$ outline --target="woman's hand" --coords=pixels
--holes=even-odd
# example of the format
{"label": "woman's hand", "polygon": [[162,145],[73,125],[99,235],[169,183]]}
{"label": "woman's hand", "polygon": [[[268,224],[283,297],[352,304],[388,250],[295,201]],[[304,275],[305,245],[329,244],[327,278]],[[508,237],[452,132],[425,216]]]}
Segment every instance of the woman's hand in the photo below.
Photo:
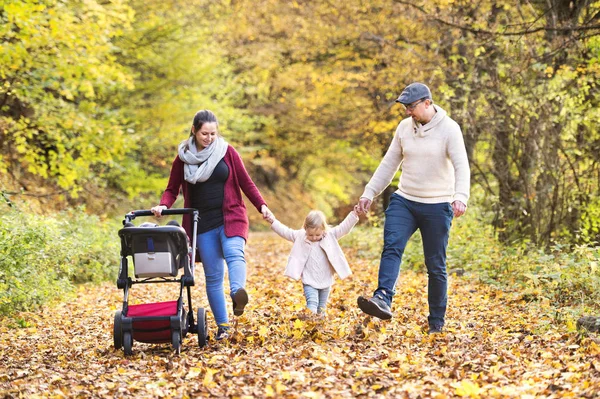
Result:
{"label": "woman's hand", "polygon": [[272,224],[275,218],[273,214],[265,204],[264,203],[261,207],[261,212],[263,216],[263,219],[268,221]]}
{"label": "woman's hand", "polygon": [[154,217],[160,218],[162,215],[162,211],[168,208],[164,205],[159,205],[150,209],[150,211],[156,216]]}

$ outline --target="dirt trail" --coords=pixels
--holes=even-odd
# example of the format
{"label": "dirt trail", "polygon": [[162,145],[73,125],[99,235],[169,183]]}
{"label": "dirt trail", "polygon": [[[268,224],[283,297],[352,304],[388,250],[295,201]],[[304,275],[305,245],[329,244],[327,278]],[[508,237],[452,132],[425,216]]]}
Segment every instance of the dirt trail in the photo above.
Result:
{"label": "dirt trail", "polygon": [[[370,293],[376,284],[377,259],[361,259],[353,248],[345,251],[355,274],[349,279],[336,282],[330,299],[328,315],[324,320],[303,320],[303,297],[300,283],[287,280],[282,274],[291,245],[270,233],[251,234],[247,252],[249,262],[248,289],[251,299],[246,312],[235,324],[232,338],[224,343],[209,342],[207,347],[199,349],[195,335],[184,338],[181,355],[175,355],[169,345],[134,344],[134,355],[128,358],[112,348],[112,319],[114,311],[121,308],[122,292],[112,283],[82,287],[73,300],[39,313],[19,315],[32,325],[25,328],[13,328],[14,318],[0,321],[0,397],[166,397],[180,398],[206,396],[229,397],[373,397],[428,398],[477,397],[483,398],[596,397],[600,396],[600,348],[593,338],[580,339],[576,334],[554,324],[541,305],[527,305],[514,297],[456,277],[451,278],[446,333],[434,336],[426,335],[426,279],[422,274],[402,273],[394,304],[392,321],[379,321],[361,314],[356,305],[356,296]],[[174,285],[133,287],[131,303],[175,299],[178,291]],[[193,290],[194,310],[199,306],[207,308],[201,271],[197,271],[198,283]],[[214,322],[209,314],[210,334],[215,332]]]}

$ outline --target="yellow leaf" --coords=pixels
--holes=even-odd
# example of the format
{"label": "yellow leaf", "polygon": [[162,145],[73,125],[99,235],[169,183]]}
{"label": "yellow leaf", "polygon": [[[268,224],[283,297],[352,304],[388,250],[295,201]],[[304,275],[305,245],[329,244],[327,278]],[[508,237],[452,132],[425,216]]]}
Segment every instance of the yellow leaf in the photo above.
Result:
{"label": "yellow leaf", "polygon": [[310,398],[318,398],[322,395],[317,392],[309,391],[302,393],[302,396]]}
{"label": "yellow leaf", "polygon": [[304,327],[305,323],[299,319],[296,319],[294,322],[294,328],[297,329],[302,329]]}
{"label": "yellow leaf", "polygon": [[589,349],[591,354],[600,354],[600,346],[595,343],[596,342],[591,341],[589,345]]}
{"label": "yellow leaf", "polygon": [[266,385],[265,390],[265,395],[268,397],[272,397],[276,394],[271,386],[272,385]]}
{"label": "yellow leaf", "polygon": [[263,325],[263,326],[260,327],[258,331],[259,336],[265,338],[263,337],[267,337],[268,333],[268,331],[267,327]]}
{"label": "yellow leaf", "polygon": [[211,387],[216,385],[214,381],[213,380],[213,376],[220,370],[207,368],[206,373],[203,379],[203,385],[207,387]]}
{"label": "yellow leaf", "polygon": [[456,395],[463,397],[478,397],[481,390],[477,383],[475,383],[469,380],[462,380],[460,385],[456,387]]}
{"label": "yellow leaf", "polygon": [[202,369],[195,367],[191,367],[185,378],[186,379],[193,379],[197,377],[198,377],[202,370]]}
{"label": "yellow leaf", "polygon": [[279,395],[287,389],[286,386],[279,381],[277,381],[275,385],[275,390],[278,395]]}
{"label": "yellow leaf", "polygon": [[301,339],[303,335],[304,334],[302,330],[295,329],[293,333],[293,337],[296,339]]}

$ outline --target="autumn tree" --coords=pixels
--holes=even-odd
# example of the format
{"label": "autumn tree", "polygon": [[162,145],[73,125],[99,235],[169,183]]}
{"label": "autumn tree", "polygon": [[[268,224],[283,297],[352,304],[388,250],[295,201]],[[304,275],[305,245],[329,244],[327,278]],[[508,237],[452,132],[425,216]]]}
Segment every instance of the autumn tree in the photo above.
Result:
{"label": "autumn tree", "polygon": [[[528,3],[451,1],[422,4],[400,0],[373,2],[348,1],[342,5],[323,2],[283,3],[265,0],[258,3],[236,2],[230,10],[229,28],[217,38],[228,47],[230,62],[236,66],[236,74],[246,81],[244,104],[252,113],[266,116],[271,123],[260,128],[266,134],[258,140],[268,151],[267,156],[278,158],[287,177],[300,181],[310,190],[330,195],[321,185],[310,186],[311,179],[335,171],[327,186],[355,193],[380,160],[402,115],[392,108],[394,99],[404,85],[420,79],[434,88],[435,98],[463,127],[475,183],[486,190],[482,205],[494,212],[494,223],[501,241],[525,240],[540,244],[566,239],[573,242],[593,240],[599,226],[589,222],[589,215],[597,213],[597,157],[597,99],[594,95],[598,76],[597,28],[598,4],[581,1],[571,6],[561,1]],[[341,168],[335,169],[342,159],[353,159]],[[353,178],[336,185],[349,171]]]}
{"label": "autumn tree", "polygon": [[[466,129],[475,179],[494,197],[495,223],[501,240],[527,239],[534,243],[547,245],[555,240],[586,241],[593,237],[597,227],[586,227],[587,214],[598,206],[589,202],[598,192],[597,148],[599,139],[596,120],[598,99],[593,95],[598,77],[598,52],[594,52],[600,27],[597,23],[598,7],[586,1],[568,6],[565,2],[535,2],[533,7],[523,4],[513,7],[498,2],[472,4],[467,2],[440,10],[427,9],[411,5],[441,29],[448,32],[442,45],[446,55],[446,82],[454,81],[457,92],[450,100],[457,105],[457,118]],[[587,142],[592,151],[582,148]]]}
{"label": "autumn tree", "polygon": [[[127,33],[133,17],[131,8],[122,2],[99,3],[95,2],[43,0],[5,0],[0,7],[0,123],[0,170],[11,175],[24,189],[35,192],[45,187],[56,187],[76,196],[86,182],[102,176],[108,166],[123,159],[129,148],[126,119],[119,110],[120,104],[115,101],[115,94],[132,87],[133,77],[126,68],[114,61],[112,39]],[[26,175],[43,178],[46,183],[27,183]]]}

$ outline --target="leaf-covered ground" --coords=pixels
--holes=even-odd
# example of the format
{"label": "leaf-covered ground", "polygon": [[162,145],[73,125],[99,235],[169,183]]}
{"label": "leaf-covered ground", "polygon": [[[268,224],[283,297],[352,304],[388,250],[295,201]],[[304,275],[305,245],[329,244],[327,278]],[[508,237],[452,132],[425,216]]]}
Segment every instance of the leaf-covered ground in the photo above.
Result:
{"label": "leaf-covered ground", "polygon": [[[301,285],[282,276],[290,245],[270,233],[252,234],[246,251],[249,262],[248,289],[251,299],[246,312],[235,324],[232,338],[223,344],[210,340],[208,347],[198,348],[197,336],[189,335],[184,339],[181,355],[174,354],[170,346],[134,343],[134,356],[124,357],[122,350],[113,350],[112,323],[114,311],[121,308],[122,292],[113,284],[82,287],[74,300],[38,313],[17,315],[28,323],[29,327],[15,327],[15,317],[0,322],[0,397],[166,397],[181,398],[205,396],[230,397],[348,398],[353,397],[447,398],[460,397],[520,398],[597,397],[600,393],[600,346],[594,336],[582,337],[553,322],[550,309],[541,304],[527,304],[517,297],[456,277],[451,278],[446,334],[431,336],[426,334],[426,276],[407,272],[402,274],[394,304],[394,318],[390,321],[378,321],[361,314],[356,306],[357,295],[370,294],[375,286],[378,259],[365,259],[354,249],[345,250],[355,273],[350,279],[336,282],[330,300],[328,314],[324,319],[306,319]],[[131,304],[174,299],[178,293],[175,285],[158,284],[133,287]],[[193,288],[193,307],[207,307],[202,283]],[[214,321],[209,318],[211,336],[215,333]],[[198,281],[203,281],[202,273],[198,271]]]}

